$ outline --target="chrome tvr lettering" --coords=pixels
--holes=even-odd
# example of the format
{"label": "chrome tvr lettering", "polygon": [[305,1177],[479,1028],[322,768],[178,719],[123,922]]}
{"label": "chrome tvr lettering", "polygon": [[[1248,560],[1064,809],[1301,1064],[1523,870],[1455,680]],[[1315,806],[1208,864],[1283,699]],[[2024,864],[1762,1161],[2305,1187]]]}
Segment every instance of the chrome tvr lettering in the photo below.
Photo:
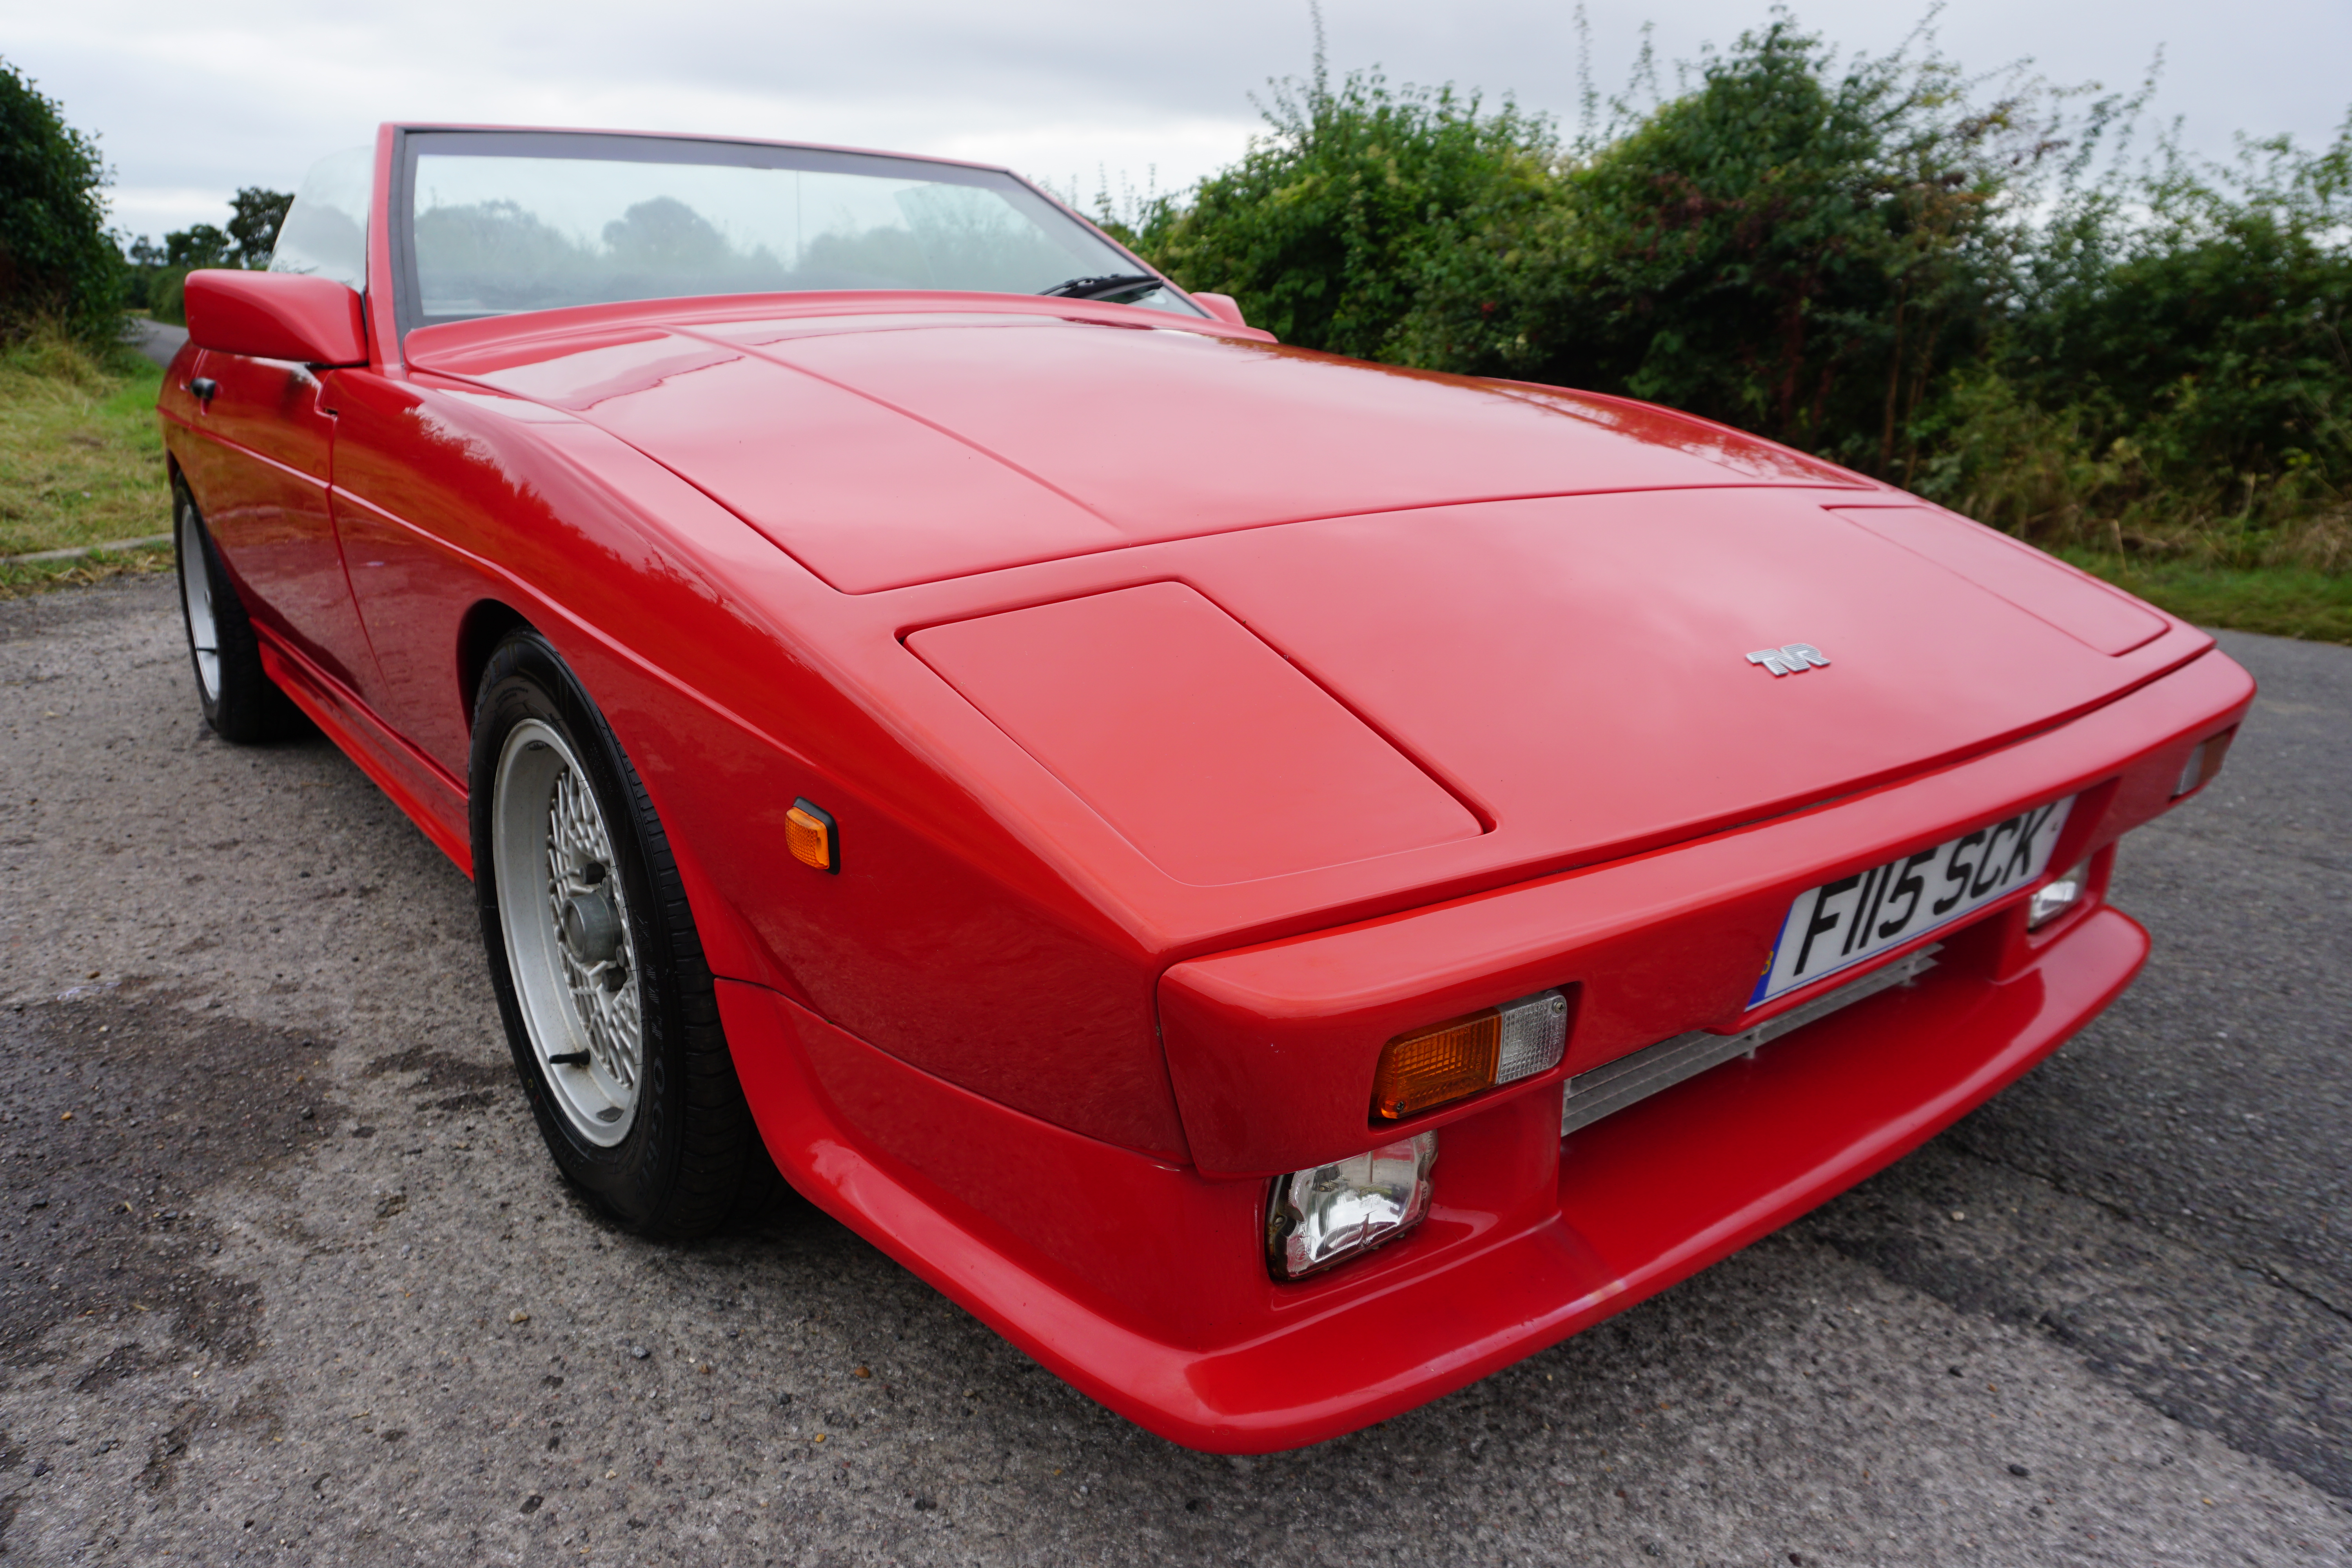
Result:
{"label": "chrome tvr lettering", "polygon": [[1794,643],[1780,647],[1761,649],[1745,655],[1747,662],[1765,668],[1776,678],[1794,673],[1801,673],[1810,668],[1827,668],[1831,661],[1811,644]]}

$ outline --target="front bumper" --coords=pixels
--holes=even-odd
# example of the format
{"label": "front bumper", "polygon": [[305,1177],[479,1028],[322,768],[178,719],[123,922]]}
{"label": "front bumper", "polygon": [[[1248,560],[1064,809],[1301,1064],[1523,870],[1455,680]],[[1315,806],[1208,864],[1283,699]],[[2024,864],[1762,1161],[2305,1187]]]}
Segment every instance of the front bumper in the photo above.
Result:
{"label": "front bumper", "polygon": [[[1380,1252],[1308,1281],[1276,1283],[1262,1260],[1266,1144],[1247,1120],[1215,1122],[1220,1100],[1185,1100],[1196,1168],[1180,1166],[1040,1122],[910,1068],[761,987],[722,981],[720,1005],[738,1068],[769,1147],[795,1186],[1080,1390],[1150,1430],[1198,1449],[1254,1453],[1315,1443],[1406,1410],[1574,1333],[1706,1267],[1885,1165],[1999,1090],[2109,1005],[2147,957],[2147,934],[2122,913],[2096,904],[2031,937],[2013,900],[1950,932],[1937,968],[1560,1139],[1560,1079],[1540,1078],[1444,1115],[1435,1203],[1422,1227]],[[2228,660],[2212,656],[2070,725],[1927,779],[1733,835],[1738,858],[1801,884],[1835,854],[1866,854],[2036,795],[2103,791],[2078,854],[2102,847],[2164,808],[2187,750],[2242,715],[2252,686]],[[1528,963],[1559,968],[1581,950],[1623,955],[1633,916],[1665,931],[1705,908],[1633,899],[1594,949],[1558,925],[1487,952],[1499,985]],[[1411,915],[1316,942],[1306,968],[1378,1013],[1393,973],[1383,934],[1430,918]],[[1540,908],[1558,880],[1450,905],[1472,934],[1510,906]],[[1658,892],[1688,851],[1594,872]],[[1340,954],[1360,937],[1383,984],[1351,989]],[[1562,1073],[1591,1066],[1573,1040]],[[1791,850],[1807,842],[1837,845],[1830,856]]]}

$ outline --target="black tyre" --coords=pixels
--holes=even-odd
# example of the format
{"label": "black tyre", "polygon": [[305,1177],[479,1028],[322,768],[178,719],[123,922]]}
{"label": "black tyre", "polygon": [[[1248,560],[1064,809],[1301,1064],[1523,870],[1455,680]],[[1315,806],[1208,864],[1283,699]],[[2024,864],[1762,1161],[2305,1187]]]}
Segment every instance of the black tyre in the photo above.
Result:
{"label": "black tyre", "polygon": [[634,769],[595,707],[551,646],[534,631],[517,630],[493,651],[478,690],[470,764],[471,836],[478,911],[492,980],[519,1074],[542,1134],[560,1169],[623,1226],[644,1235],[681,1239],[726,1224],[747,1198],[772,1192],[776,1178],[745,1103],[719,1018],[714,985],[664,830]]}
{"label": "black tyre", "polygon": [[247,745],[301,732],[307,721],[262,668],[256,634],[187,489],[176,480],[173,486],[176,574],[201,710],[207,724],[229,742]]}

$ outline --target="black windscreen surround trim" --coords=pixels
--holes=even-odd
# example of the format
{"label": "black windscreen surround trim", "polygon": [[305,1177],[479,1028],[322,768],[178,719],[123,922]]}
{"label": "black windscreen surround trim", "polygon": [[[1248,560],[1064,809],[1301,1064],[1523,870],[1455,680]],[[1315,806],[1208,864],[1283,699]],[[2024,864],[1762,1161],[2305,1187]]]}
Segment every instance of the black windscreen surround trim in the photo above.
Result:
{"label": "black windscreen surround trim", "polygon": [[425,324],[412,234],[417,163],[423,155],[542,158],[570,160],[715,165],[922,180],[1011,193],[1046,203],[1115,250],[1136,260],[1139,271],[1152,271],[1130,251],[1011,172],[902,155],[796,145],[620,132],[402,130],[395,132],[394,188],[387,219],[394,251],[395,322],[400,340]]}

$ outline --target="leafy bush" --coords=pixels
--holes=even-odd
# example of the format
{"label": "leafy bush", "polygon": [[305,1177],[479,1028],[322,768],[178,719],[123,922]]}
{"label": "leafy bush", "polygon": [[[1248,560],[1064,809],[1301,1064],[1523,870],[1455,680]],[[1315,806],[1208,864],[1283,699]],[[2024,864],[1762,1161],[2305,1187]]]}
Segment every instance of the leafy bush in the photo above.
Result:
{"label": "leafy bush", "polygon": [[1267,117],[1273,134],[1255,141],[1240,164],[1202,183],[1186,205],[1162,199],[1135,228],[1135,242],[1156,264],[1193,286],[1234,295],[1250,319],[1286,341],[1361,357],[1380,357],[1431,265],[1427,246],[1471,212],[1495,212],[1546,198],[1552,152],[1548,123],[1507,103],[1493,114],[1448,89],[1391,89],[1379,73],[1350,73],[1335,91],[1328,83],[1318,46],[1315,75],[1307,82],[1278,85]]}
{"label": "leafy bush", "polygon": [[0,340],[20,339],[43,321],[54,321],[77,339],[90,344],[110,344],[120,332],[121,259],[105,231],[103,189],[110,178],[94,140],[67,124],[58,103],[40,93],[15,66],[0,59]]}
{"label": "leafy bush", "polygon": [[1553,201],[1525,209],[1532,220],[1441,247],[1394,351],[1420,363],[1619,390],[1702,414],[1880,472],[1897,471],[1909,458],[1908,429],[1952,363],[1982,352],[2002,284],[2009,238],[1999,204],[2042,140],[2021,97],[1975,106],[1956,67],[1900,52],[1836,70],[1824,47],[1783,18],[1701,64],[1699,86],[1608,139],[1595,138],[1559,168]]}
{"label": "leafy bush", "polygon": [[[2352,121],[2331,147],[2312,154],[2278,141],[2251,144],[2236,166],[2198,165],[2169,146],[2139,179],[2090,193],[2031,258],[1993,368],[2011,389],[1996,393],[1980,375],[1954,404],[1936,484],[1982,517],[2028,535],[2095,540],[2102,529],[2117,545],[2161,552],[2189,548],[2244,563],[2273,556],[2347,565],[2346,489],[2352,484],[2352,350],[2346,338],[2351,297]],[[2057,474],[2021,484],[2020,415],[2046,430],[2028,449],[2071,454]]]}
{"label": "leafy bush", "polygon": [[143,237],[131,245],[127,257],[138,279],[132,296],[159,320],[184,324],[183,292],[186,272],[198,268],[267,268],[293,195],[259,187],[244,187],[231,200],[232,214],[226,229],[203,223],[168,233],[161,249]]}
{"label": "leafy bush", "polygon": [[2139,165],[2119,155],[2146,96],[2088,98],[2016,75],[1971,79],[1921,35],[1890,55],[1847,61],[1781,14],[1685,71],[1685,90],[1643,110],[1588,96],[1582,133],[1564,143],[1548,121],[1447,89],[1392,88],[1375,72],[1328,86],[1319,44],[1312,79],[1277,86],[1265,134],[1235,166],[1130,215],[1132,242],[1183,283],[1235,294],[1251,319],[1291,342],[1395,363],[1583,386],[1680,406],[1828,456],[2038,540],[2222,561],[2352,564],[2352,360],[2345,334],[2352,289],[2352,124],[2321,153],[2256,142],[2233,168],[2195,163],[2168,143]]}
{"label": "leafy bush", "polygon": [[267,268],[294,195],[258,187],[242,187],[236,193],[231,201],[232,213],[225,237],[234,265],[251,269]]}

